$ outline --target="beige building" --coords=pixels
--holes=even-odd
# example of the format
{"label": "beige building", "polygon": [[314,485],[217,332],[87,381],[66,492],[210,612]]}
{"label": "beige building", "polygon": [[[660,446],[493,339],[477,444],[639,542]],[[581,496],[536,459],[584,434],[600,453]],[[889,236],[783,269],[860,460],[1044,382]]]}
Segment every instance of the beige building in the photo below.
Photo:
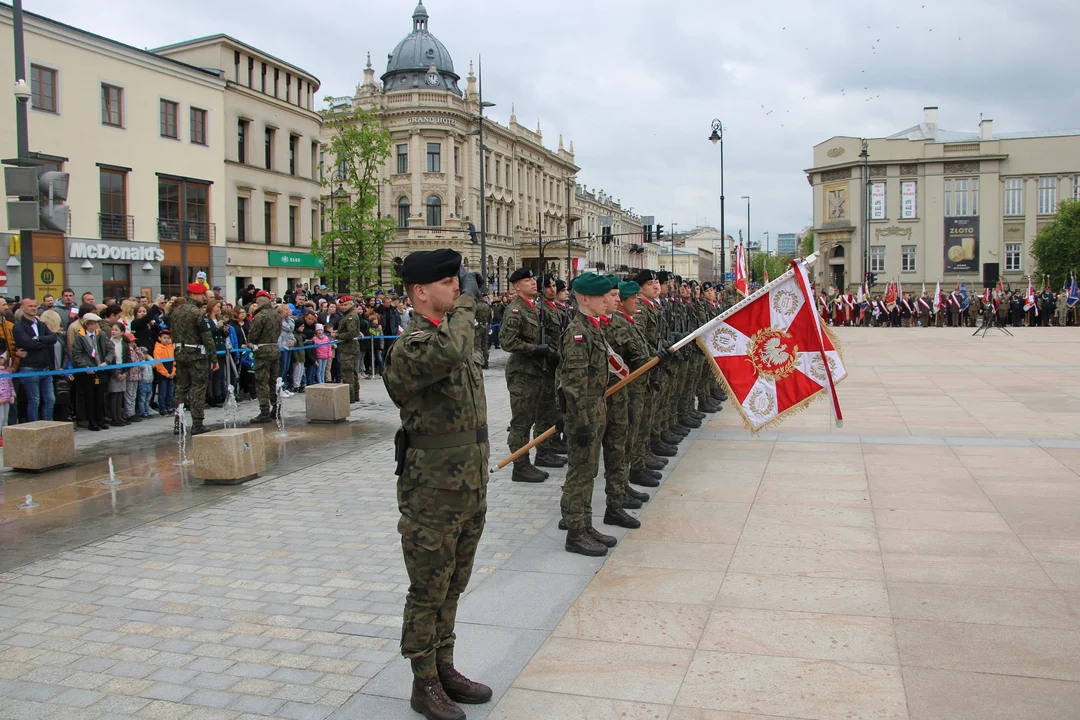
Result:
{"label": "beige building", "polygon": [[[69,172],[70,227],[67,233],[34,232],[34,288],[25,294],[58,296],[64,287],[93,292],[96,298],[180,292],[182,246],[186,246],[190,279],[200,270],[207,272],[211,283],[221,283],[226,275],[224,237],[219,231],[225,222],[225,168],[221,160],[227,138],[223,131],[225,80],[213,72],[91,34],[31,13],[24,13],[26,69],[32,92],[28,120],[30,148],[48,169]],[[0,94],[0,140],[4,159],[17,157],[14,98],[10,92]],[[0,76],[14,79],[12,10],[0,5]],[[20,271],[7,256],[17,243],[7,241],[0,250],[0,261],[8,262],[5,295],[21,295]]]}
{"label": "beige building", "polygon": [[222,138],[215,157],[223,166],[224,238],[227,251],[228,283],[221,283],[227,298],[235,299],[248,284],[282,295],[298,283],[318,283],[321,264],[311,252],[312,241],[319,236],[322,189],[319,174],[321,116],[317,111],[319,80],[310,73],[226,35],[216,35],[162,47],[153,52],[200,67],[218,71],[225,82],[224,107],[217,124]]}
{"label": "beige building", "polygon": [[[378,205],[383,217],[395,218],[399,229],[387,245],[380,284],[390,283],[391,268],[412,251],[449,246],[463,253],[470,268],[480,268],[480,245],[471,241],[470,225],[479,237],[481,204],[486,215],[488,276],[495,289],[506,290],[508,276],[519,266],[539,267],[538,241],[543,237],[545,263],[550,271],[566,276],[568,236],[571,260],[583,265],[590,245],[584,228],[575,183],[579,169],[575,162],[573,143],[565,144],[560,135],[555,151],[546,147],[539,122],[534,130],[519,123],[512,105],[507,125],[484,119],[484,186],[481,192],[479,126],[480,101],[477,80],[470,63],[464,92],[459,86],[461,78],[446,47],[429,31],[429,14],[421,1],[412,15],[412,30],[388,56],[386,72],[377,80],[369,57],[363,80],[351,97],[334,98],[331,110],[373,106],[393,135],[392,153],[381,174],[388,182],[382,189]],[[326,158],[326,167],[333,167],[333,158]]]}
{"label": "beige building", "polygon": [[659,269],[672,272],[686,280],[692,280],[701,282],[714,280],[714,252],[703,248],[691,247],[685,247],[675,244],[674,249],[671,242],[662,242],[657,244]]}
{"label": "beige building", "polygon": [[[818,284],[857,288],[865,271],[876,274],[878,289],[891,279],[913,284],[942,282],[950,287],[961,281],[981,289],[984,279],[1024,286],[1034,266],[1030,246],[1042,226],[1051,220],[1062,198],[1080,198],[1080,130],[995,133],[992,120],[982,119],[977,132],[948,131],[938,127],[938,108],[927,107],[921,123],[891,136],[866,140],[867,158],[861,157],[862,139],[836,136],[814,147],[814,167],[806,171],[813,187],[815,245],[832,247],[815,269]],[[1054,285],[1061,286],[1065,278],[1053,278]]]}
{"label": "beige building", "polygon": [[[658,253],[656,244],[644,244],[644,231],[640,216],[622,207],[621,201],[613,198],[602,190],[589,190],[584,184],[575,187],[576,204],[581,216],[580,231],[582,236],[589,238],[585,266],[586,270],[620,274],[658,268],[657,259]],[[604,245],[603,230],[605,222],[610,228],[610,240]]]}
{"label": "beige building", "polygon": [[[708,226],[699,226],[690,231],[676,235],[675,242],[688,250],[697,251],[707,251],[713,262],[713,268],[703,271],[700,280],[720,281],[721,275],[721,235],[718,229]],[[734,275],[734,264],[736,241],[731,235],[727,235],[723,244],[725,260],[723,271],[730,275],[733,281]]]}

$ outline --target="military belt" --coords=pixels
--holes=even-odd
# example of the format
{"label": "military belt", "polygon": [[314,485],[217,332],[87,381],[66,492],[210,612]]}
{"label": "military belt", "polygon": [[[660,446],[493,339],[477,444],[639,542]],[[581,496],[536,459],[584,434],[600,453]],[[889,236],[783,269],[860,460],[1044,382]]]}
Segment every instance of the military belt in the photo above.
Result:
{"label": "military belt", "polygon": [[408,447],[424,450],[445,449],[476,444],[486,443],[488,439],[488,426],[485,424],[475,429],[456,433],[440,435],[419,435],[412,433],[408,433]]}
{"label": "military belt", "polygon": [[176,343],[174,347],[182,349],[186,348],[189,349],[198,350],[202,354],[206,354],[206,351],[203,345],[199,344],[192,344]]}

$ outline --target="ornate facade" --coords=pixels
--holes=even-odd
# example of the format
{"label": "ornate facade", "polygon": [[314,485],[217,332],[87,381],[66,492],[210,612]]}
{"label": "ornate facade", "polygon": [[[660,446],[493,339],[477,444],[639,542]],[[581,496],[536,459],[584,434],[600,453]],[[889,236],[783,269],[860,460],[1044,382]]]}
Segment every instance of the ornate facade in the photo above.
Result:
{"label": "ornate facade", "polygon": [[[655,245],[645,245],[641,218],[630,210],[623,208],[620,201],[612,197],[602,190],[595,191],[579,184],[575,189],[577,202],[581,215],[581,235],[592,238],[588,247],[586,269],[603,272],[622,273],[648,268],[657,269],[657,250]],[[611,241],[605,245],[602,240],[603,221],[610,217]]]}

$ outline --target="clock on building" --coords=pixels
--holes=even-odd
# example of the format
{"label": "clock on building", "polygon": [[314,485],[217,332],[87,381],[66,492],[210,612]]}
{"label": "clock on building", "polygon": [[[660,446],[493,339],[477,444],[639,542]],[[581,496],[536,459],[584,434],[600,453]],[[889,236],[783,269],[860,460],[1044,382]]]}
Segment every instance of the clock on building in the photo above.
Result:
{"label": "clock on building", "polygon": [[427,84],[434,86],[439,85],[441,80],[440,75],[436,72],[429,72],[426,76],[426,80]]}

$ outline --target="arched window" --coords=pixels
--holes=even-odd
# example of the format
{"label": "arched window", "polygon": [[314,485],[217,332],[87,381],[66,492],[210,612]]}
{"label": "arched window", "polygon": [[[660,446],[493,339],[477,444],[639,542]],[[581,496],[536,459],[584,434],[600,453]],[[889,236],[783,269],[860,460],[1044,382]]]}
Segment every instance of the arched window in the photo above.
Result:
{"label": "arched window", "polygon": [[439,197],[433,195],[428,197],[426,204],[427,217],[426,218],[428,227],[441,227],[441,201]]}
{"label": "arched window", "polygon": [[408,198],[403,195],[398,202],[398,227],[403,229],[408,228],[409,224],[410,210],[410,206]]}

